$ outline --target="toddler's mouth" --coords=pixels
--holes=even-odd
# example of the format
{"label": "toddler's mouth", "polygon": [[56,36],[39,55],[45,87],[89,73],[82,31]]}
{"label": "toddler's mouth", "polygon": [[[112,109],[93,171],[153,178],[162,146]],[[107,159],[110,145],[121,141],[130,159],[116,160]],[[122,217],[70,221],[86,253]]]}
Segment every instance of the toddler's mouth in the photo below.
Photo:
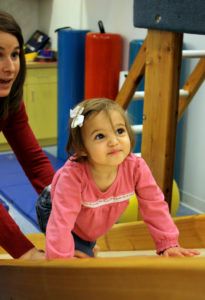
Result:
{"label": "toddler's mouth", "polygon": [[114,155],[120,153],[122,151],[120,150],[114,150],[108,153],[111,155]]}

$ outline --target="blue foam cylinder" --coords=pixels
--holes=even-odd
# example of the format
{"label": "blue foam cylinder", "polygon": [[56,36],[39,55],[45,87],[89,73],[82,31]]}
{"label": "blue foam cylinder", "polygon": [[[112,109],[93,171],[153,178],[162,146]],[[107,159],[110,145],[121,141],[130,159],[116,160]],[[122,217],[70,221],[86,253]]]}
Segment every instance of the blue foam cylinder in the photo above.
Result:
{"label": "blue foam cylinder", "polygon": [[[141,100],[142,99],[138,100],[132,100],[129,105],[128,108],[128,113],[131,119],[132,124],[139,125],[137,124],[142,124],[143,110],[143,99]],[[143,40],[132,40],[129,45],[129,68],[130,68],[143,43]],[[142,134],[137,134],[135,141],[136,140],[134,151],[136,153],[142,152],[141,151],[141,146],[142,138]],[[143,91],[144,89],[144,80],[142,80],[138,86],[137,89],[139,91]]]}
{"label": "blue foam cylinder", "polygon": [[85,55],[85,38],[89,30],[60,29],[58,32],[58,141],[57,154],[58,158],[65,160],[67,159],[66,146],[69,134],[68,130],[69,110],[79,102],[83,100],[84,94],[84,77]]}

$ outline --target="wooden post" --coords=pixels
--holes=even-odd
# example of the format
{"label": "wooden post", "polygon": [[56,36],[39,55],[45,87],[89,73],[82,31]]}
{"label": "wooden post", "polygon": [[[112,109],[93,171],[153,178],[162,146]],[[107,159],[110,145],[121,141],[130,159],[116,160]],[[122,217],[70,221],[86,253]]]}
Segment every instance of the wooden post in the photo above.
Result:
{"label": "wooden post", "polygon": [[148,164],[157,182],[164,193],[166,201],[171,205],[171,198],[173,178],[173,173],[175,153],[176,130],[178,109],[179,91],[179,80],[181,65],[183,34],[156,30],[148,30],[148,34],[146,44],[145,89],[143,125],[142,150],[142,155]]}

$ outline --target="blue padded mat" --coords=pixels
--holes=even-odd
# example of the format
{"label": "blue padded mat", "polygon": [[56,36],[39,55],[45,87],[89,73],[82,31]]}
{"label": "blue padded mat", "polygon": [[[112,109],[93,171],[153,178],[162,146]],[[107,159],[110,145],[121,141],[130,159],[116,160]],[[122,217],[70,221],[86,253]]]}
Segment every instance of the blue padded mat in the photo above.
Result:
{"label": "blue padded mat", "polygon": [[[0,192],[5,198],[9,202],[27,218],[30,222],[38,227],[37,222],[35,208],[35,203],[38,195],[30,183],[20,165],[14,154],[0,154]],[[49,153],[45,152],[50,161],[56,171],[60,167],[64,164],[64,161],[55,157]]]}

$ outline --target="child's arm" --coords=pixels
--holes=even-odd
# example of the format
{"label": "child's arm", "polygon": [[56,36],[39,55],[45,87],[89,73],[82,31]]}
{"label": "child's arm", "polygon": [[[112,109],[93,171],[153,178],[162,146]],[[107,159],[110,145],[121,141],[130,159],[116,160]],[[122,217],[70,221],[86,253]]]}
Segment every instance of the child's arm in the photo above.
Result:
{"label": "child's arm", "polygon": [[[158,186],[149,168],[144,160],[140,158],[138,161],[138,167],[136,171],[136,192],[139,202],[139,207],[141,214],[142,218],[147,225],[150,233],[155,243],[158,254],[163,253],[167,249],[177,249],[175,253],[179,255],[183,253],[182,249],[179,244],[178,239],[179,233],[177,228],[173,221],[171,216],[169,212],[168,206],[165,200],[162,192]],[[172,251],[170,250],[168,252],[171,256]]]}
{"label": "child's arm", "polygon": [[79,212],[81,208],[81,183],[79,179],[80,174],[79,170],[74,170],[71,174],[64,165],[62,172],[56,174],[52,183],[51,193],[52,199],[52,208],[47,227],[46,232],[46,258],[50,259],[59,258],[71,258],[75,256],[74,249],[74,242],[73,237],[71,232],[73,229]]}
{"label": "child's arm", "polygon": [[156,245],[157,253],[166,257],[174,257],[191,256],[198,255],[201,253],[197,250],[191,249],[187,249],[180,247],[178,240],[179,233],[177,228],[172,219],[169,212],[167,203],[165,202],[163,194],[157,185],[148,167],[143,159],[140,159],[139,168],[138,167],[139,174],[137,184],[136,192],[138,197],[141,214],[144,220],[148,226],[150,233]]}

